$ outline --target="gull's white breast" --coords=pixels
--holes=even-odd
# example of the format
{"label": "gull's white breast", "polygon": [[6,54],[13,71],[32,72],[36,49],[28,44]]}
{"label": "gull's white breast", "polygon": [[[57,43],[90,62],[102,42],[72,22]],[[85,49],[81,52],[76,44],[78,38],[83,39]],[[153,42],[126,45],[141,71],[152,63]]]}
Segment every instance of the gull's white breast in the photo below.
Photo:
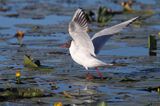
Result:
{"label": "gull's white breast", "polygon": [[83,47],[79,47],[78,44],[77,46],[73,40],[71,43],[71,45],[69,49],[72,59],[77,63],[83,66],[87,69],[93,67],[102,66],[107,64],[97,59],[90,54],[89,51],[88,52],[85,48],[84,50]]}

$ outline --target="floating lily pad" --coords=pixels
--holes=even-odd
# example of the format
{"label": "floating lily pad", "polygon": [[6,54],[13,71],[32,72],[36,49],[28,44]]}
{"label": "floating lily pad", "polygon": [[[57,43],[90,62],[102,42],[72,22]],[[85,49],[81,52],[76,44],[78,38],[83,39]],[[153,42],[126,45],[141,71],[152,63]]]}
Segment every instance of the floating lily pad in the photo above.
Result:
{"label": "floating lily pad", "polygon": [[31,57],[26,55],[24,57],[24,66],[35,68],[38,68],[38,65],[33,62],[33,58],[32,60]]}
{"label": "floating lily pad", "polygon": [[39,60],[35,60],[35,61],[29,56],[25,55],[24,58],[24,65],[25,67],[30,69],[31,70],[35,70],[46,71],[50,71],[54,69],[53,67],[41,65],[40,61]]}
{"label": "floating lily pad", "polygon": [[133,10],[131,11],[124,11],[124,13],[129,14],[138,14],[136,15],[147,16],[152,15],[156,12],[149,10],[144,10],[146,11],[141,10],[137,11],[139,10]]}
{"label": "floating lily pad", "polygon": [[160,93],[160,86],[156,86],[158,87],[149,87],[144,90],[150,92],[154,91]]}
{"label": "floating lily pad", "polygon": [[72,94],[67,93],[69,92],[63,91],[63,95],[68,98],[74,98],[70,95]]}
{"label": "floating lily pad", "polygon": [[9,100],[10,99],[27,98],[39,97],[43,97],[48,95],[49,94],[45,94],[45,93],[42,89],[38,88],[4,88],[6,89],[1,88],[0,91],[0,101]]}
{"label": "floating lily pad", "polygon": [[106,102],[104,101],[103,101],[97,104],[99,105],[96,106],[108,106]]}
{"label": "floating lily pad", "polygon": [[123,79],[119,82],[136,82],[140,80],[137,80],[126,77],[126,78]]}

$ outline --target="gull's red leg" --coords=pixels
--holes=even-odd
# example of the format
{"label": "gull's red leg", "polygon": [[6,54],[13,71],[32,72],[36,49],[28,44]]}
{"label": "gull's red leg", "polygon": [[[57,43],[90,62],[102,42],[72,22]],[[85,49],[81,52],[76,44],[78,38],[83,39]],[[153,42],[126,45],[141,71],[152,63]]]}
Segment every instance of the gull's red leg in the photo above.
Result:
{"label": "gull's red leg", "polygon": [[99,70],[97,66],[96,68],[95,68],[97,73],[100,78],[101,76],[101,79],[103,79],[103,75],[102,74]]}

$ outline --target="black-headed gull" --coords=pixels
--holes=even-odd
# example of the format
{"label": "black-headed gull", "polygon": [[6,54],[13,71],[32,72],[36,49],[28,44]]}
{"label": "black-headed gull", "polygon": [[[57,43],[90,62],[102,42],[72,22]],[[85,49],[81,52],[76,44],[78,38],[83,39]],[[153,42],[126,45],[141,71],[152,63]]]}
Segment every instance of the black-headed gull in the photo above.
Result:
{"label": "black-headed gull", "polygon": [[91,38],[90,37],[87,32],[88,28],[87,20],[84,11],[81,9],[77,9],[70,23],[69,24],[69,33],[72,38],[71,44],[69,48],[70,53],[73,60],[77,63],[83,66],[87,71],[89,67],[90,68],[96,68],[96,70],[98,74],[101,78],[103,78],[102,74],[99,72],[97,67],[104,66],[110,66],[113,64],[108,64],[104,62],[100,61],[102,60],[97,59],[96,54],[98,54],[100,50],[107,40],[114,34],[121,31],[121,30],[127,26],[132,22],[138,18],[138,17],[133,18],[127,21],[121,23],[117,25],[113,26],[109,28],[106,28],[97,33]]}

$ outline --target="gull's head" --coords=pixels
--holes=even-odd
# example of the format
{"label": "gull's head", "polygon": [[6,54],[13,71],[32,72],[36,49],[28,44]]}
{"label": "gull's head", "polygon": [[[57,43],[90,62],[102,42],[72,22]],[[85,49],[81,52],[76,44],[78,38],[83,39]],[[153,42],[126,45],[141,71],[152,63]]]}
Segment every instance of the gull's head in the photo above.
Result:
{"label": "gull's head", "polygon": [[71,40],[68,41],[60,46],[62,48],[70,48],[71,44]]}

